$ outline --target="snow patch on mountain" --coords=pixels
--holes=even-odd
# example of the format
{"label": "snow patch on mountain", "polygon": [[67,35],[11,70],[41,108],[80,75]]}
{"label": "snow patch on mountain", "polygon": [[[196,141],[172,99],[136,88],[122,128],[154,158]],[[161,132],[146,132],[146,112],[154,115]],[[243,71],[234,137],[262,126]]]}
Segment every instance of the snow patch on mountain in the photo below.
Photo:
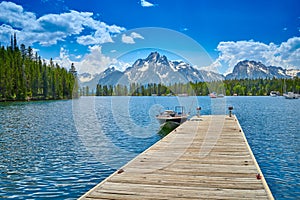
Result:
{"label": "snow patch on mountain", "polygon": [[226,76],[220,74],[213,71],[201,70],[183,61],[177,61],[179,60],[172,61],[162,54],[162,56],[157,52],[151,52],[146,59],[137,59],[134,64],[128,67],[122,72],[118,70],[114,67],[110,67],[100,74],[95,75],[87,74],[80,74],[79,80],[88,84],[82,84],[85,85],[91,85],[92,82],[95,88],[97,83],[103,85],[115,85],[119,84],[124,85],[128,85],[131,83],[147,84],[152,83],[161,83],[165,85],[168,85],[176,83],[201,82],[205,82],[218,81],[226,79],[241,79],[274,78],[290,78],[294,76],[300,76],[300,70],[294,69],[284,69],[280,67],[270,66],[266,66],[260,62],[246,60],[238,62],[232,72]]}
{"label": "snow patch on mountain", "polygon": [[300,69],[287,69],[286,72],[286,74],[292,77],[299,76],[300,76]]}
{"label": "snow patch on mountain", "polygon": [[144,63],[144,65],[140,68],[137,70],[143,72],[148,70],[149,68],[149,64],[148,63]]}
{"label": "snow patch on mountain", "polygon": [[151,52],[146,59],[137,59],[131,67],[127,68],[120,79],[116,84],[123,84],[127,85],[134,82],[135,83],[145,84],[152,83],[162,83],[166,85],[177,83],[198,82],[203,81],[222,80],[225,78],[221,75],[213,72],[209,73],[197,69],[193,67],[189,64],[185,62],[181,61],[170,61],[165,55],[161,55],[157,52]]}
{"label": "snow patch on mountain", "polygon": [[232,73],[228,74],[225,79],[244,79],[248,78],[248,79],[269,78],[291,78],[297,75],[297,70],[295,70],[289,71],[280,67],[272,66],[266,66],[260,62],[244,60],[237,63],[234,68]]}
{"label": "snow patch on mountain", "polygon": [[96,76],[89,73],[81,73],[83,74],[79,74],[78,77],[79,81],[83,83],[86,82],[90,81]]}

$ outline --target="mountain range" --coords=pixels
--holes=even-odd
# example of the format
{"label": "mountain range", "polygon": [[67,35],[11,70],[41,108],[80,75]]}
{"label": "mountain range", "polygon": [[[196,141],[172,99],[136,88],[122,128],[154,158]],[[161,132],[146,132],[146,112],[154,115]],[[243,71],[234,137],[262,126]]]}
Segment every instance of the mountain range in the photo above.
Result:
{"label": "mountain range", "polygon": [[292,69],[284,69],[280,67],[272,66],[266,66],[260,62],[245,60],[237,63],[234,68],[232,73],[229,74],[224,78],[228,80],[233,79],[246,79],[271,78],[279,78],[277,79],[284,78],[291,78],[295,76],[300,76],[300,70]]}
{"label": "mountain range", "polygon": [[97,84],[106,85],[115,85],[119,84],[124,85],[128,85],[132,83],[146,84],[151,83],[160,83],[167,85],[176,83],[199,82],[207,82],[232,79],[241,79],[274,78],[291,78],[294,76],[300,76],[300,70],[294,69],[284,69],[280,67],[270,66],[266,66],[260,62],[246,60],[238,62],[235,66],[232,73],[225,76],[221,74],[210,71],[200,70],[183,61],[170,61],[165,55],[161,55],[157,52],[151,52],[146,59],[137,59],[132,66],[127,68],[125,71],[121,72],[114,67],[110,67],[101,73],[93,76],[87,73],[78,75],[81,82],[81,86],[89,86],[89,88],[95,88]]}

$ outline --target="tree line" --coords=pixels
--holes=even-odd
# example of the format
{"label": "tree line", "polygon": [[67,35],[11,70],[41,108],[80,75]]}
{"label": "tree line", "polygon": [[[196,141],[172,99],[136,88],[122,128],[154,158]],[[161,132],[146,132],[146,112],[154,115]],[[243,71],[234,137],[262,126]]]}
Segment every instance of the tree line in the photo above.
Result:
{"label": "tree line", "polygon": [[[17,44],[16,33],[11,38],[11,45],[6,47],[0,45],[0,101],[14,101],[35,100],[58,99],[68,99],[77,95],[77,77],[76,70],[73,63],[69,71],[63,67],[60,66],[51,59],[49,65],[29,46],[27,47],[22,43],[19,47]],[[73,94],[73,88],[75,92]]]}
{"label": "tree line", "polygon": [[167,86],[161,83],[157,84],[156,83],[146,84],[131,83],[130,85],[97,85],[95,91],[91,90],[87,87],[80,88],[80,95],[83,96],[93,95],[98,96],[150,96],[155,95],[159,96],[176,95],[184,94],[192,96],[194,95],[199,96],[206,96],[214,91],[218,94],[223,94],[227,96],[237,95],[242,96],[264,96],[269,95],[271,91],[277,91],[281,94],[290,91],[297,93],[300,93],[300,77],[295,77],[291,79],[275,79],[277,78],[269,79],[247,79],[216,81],[209,82],[185,83],[177,83]]}

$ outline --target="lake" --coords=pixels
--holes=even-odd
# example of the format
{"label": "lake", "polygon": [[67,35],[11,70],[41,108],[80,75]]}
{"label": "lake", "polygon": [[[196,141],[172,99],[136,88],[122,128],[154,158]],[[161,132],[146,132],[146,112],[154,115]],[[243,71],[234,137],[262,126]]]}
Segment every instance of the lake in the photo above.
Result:
{"label": "lake", "polygon": [[274,196],[277,199],[297,199],[300,195],[300,163],[299,159],[300,145],[300,100],[288,100],[281,97],[231,97],[212,99],[205,97],[81,97],[80,99],[60,101],[14,102],[0,103],[0,198],[25,199],[76,199],[147,148],[159,140],[162,136],[158,135],[159,125],[154,116],[167,107],[172,108],[177,105],[185,105],[186,111],[196,115],[196,107],[201,106],[201,114],[227,114],[228,105],[234,107],[233,113],[237,116],[255,156]]}

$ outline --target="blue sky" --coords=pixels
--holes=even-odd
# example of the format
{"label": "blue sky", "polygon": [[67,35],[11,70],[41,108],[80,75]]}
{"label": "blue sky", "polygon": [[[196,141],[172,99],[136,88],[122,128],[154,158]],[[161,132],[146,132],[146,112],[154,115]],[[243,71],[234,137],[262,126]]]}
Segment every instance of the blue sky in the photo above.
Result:
{"label": "blue sky", "polygon": [[144,57],[152,50],[157,49],[172,59],[183,58],[199,68],[213,69],[222,73],[228,73],[238,61],[246,59],[260,61],[268,65],[280,66],[286,68],[300,68],[300,1],[296,0],[253,0],[249,1],[227,0],[218,1],[210,0],[75,0],[16,0],[12,1],[0,1],[0,43],[6,46],[11,34],[17,33],[19,44],[23,43],[27,46],[32,46],[43,58],[48,59],[52,58],[62,66],[69,67],[71,62],[74,62],[80,72],[100,73],[108,66],[113,64],[122,69],[129,65],[138,57]]}

